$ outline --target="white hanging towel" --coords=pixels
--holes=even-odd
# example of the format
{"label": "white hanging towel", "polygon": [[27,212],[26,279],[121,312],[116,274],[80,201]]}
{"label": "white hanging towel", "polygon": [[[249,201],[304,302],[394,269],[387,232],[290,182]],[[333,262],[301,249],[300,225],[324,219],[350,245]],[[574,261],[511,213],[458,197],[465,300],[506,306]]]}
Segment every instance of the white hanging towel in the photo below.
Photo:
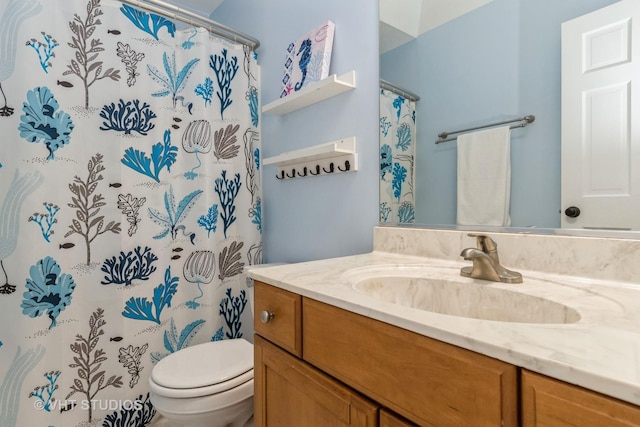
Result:
{"label": "white hanging towel", "polygon": [[457,139],[457,225],[481,225],[510,226],[510,218],[509,214],[511,177],[510,154],[510,126],[505,126],[461,135]]}

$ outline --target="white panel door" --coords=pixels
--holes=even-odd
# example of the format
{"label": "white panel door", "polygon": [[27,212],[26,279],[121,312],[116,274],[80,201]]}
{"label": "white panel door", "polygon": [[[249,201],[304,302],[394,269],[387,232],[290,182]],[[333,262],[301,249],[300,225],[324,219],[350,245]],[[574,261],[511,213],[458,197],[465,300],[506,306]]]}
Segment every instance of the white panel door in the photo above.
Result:
{"label": "white panel door", "polygon": [[640,24],[632,31],[633,22],[640,22],[640,0],[624,0],[562,24],[562,157],[561,224],[563,228],[572,228],[640,230]]}

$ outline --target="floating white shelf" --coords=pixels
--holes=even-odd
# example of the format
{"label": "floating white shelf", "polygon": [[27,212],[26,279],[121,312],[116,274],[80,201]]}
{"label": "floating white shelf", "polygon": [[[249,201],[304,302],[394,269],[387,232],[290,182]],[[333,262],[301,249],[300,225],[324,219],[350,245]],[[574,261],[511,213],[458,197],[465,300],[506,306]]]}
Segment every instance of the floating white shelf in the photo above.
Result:
{"label": "floating white shelf", "polygon": [[281,153],[280,155],[263,159],[263,164],[268,165],[287,166],[302,163],[325,159],[333,157],[338,157],[347,154],[352,154],[356,152],[356,137],[351,137],[327,143],[313,146],[305,148]]}
{"label": "floating white shelf", "polygon": [[283,153],[277,156],[267,158],[263,159],[263,165],[274,165],[278,167],[278,172],[277,177],[280,179],[308,176],[312,176],[354,171],[358,169],[357,159],[356,140],[355,136],[339,140]]}
{"label": "floating white shelf", "polygon": [[332,75],[318,82],[312,83],[298,91],[265,105],[262,109],[263,114],[268,114],[283,115],[348,91],[355,89],[356,85],[355,80],[355,70],[354,70],[339,76]]}

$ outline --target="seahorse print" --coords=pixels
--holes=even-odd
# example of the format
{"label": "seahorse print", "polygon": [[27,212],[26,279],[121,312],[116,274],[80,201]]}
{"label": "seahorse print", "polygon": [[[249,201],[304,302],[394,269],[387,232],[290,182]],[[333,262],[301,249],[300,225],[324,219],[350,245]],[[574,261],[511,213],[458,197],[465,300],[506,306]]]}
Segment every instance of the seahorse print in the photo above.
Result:
{"label": "seahorse print", "polygon": [[304,85],[306,79],[307,73],[307,68],[311,59],[311,51],[312,43],[310,39],[305,39],[302,43],[296,55],[296,56],[301,55],[300,60],[298,65],[302,72],[302,80],[295,85],[295,90],[297,91],[301,89]]}

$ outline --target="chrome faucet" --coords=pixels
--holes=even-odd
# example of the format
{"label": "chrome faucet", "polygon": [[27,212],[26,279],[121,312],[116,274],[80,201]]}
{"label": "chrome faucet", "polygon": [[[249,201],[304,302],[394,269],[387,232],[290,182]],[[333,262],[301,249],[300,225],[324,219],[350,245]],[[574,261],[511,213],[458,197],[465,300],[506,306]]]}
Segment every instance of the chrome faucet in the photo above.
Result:
{"label": "chrome faucet", "polygon": [[466,248],[460,254],[464,259],[473,261],[473,266],[467,267],[463,267],[460,272],[461,276],[506,283],[522,283],[523,279],[521,274],[507,269],[500,265],[497,249],[497,244],[489,236],[478,234],[469,234],[468,237],[477,237],[477,248]]}

